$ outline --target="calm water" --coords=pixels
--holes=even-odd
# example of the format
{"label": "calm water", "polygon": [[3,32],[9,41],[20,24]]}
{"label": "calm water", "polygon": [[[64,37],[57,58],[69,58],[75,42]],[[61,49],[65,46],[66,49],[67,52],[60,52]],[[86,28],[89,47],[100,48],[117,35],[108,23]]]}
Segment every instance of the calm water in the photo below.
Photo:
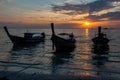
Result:
{"label": "calm water", "polygon": [[[81,75],[96,76],[103,77],[110,76],[114,78],[115,79],[120,79],[120,30],[118,29],[112,29],[104,30],[108,35],[109,39],[111,40],[109,44],[109,48],[107,51],[103,51],[103,53],[105,52],[106,54],[101,55],[101,57],[100,59],[96,58],[97,56],[92,48],[93,46],[91,39],[94,35],[96,31],[96,29],[56,29],[56,33],[65,32],[73,32],[75,35],[77,41],[76,46],[77,46],[75,50],[72,52],[71,53],[72,55],[65,57],[60,58],[55,56],[53,53],[51,40],[50,39],[51,35],[51,30],[49,29],[29,29],[30,32],[31,31],[40,32],[44,32],[47,34],[46,39],[44,43],[41,43],[35,46],[25,47],[19,48],[15,48],[6,34],[3,29],[0,29],[0,76],[13,76],[10,74],[3,74],[4,71],[13,72],[14,76],[20,77],[24,75],[18,75],[21,73],[32,74],[36,73],[37,74],[61,74],[66,75],[64,74],[71,75]],[[10,28],[9,31],[12,34],[23,36],[23,33],[27,31],[28,29],[14,29]]]}

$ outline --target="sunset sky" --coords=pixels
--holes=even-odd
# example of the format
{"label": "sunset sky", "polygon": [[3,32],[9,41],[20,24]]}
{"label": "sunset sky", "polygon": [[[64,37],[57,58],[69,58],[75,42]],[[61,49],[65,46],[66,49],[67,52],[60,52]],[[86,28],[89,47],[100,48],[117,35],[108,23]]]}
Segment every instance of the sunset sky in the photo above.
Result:
{"label": "sunset sky", "polygon": [[[120,0],[0,0],[0,27],[5,25],[10,26],[17,26],[22,27],[27,26],[34,27],[44,27],[49,26],[50,23],[53,22],[60,27],[60,26],[70,28],[80,28],[89,26],[90,27],[95,27],[101,25],[101,26],[110,27],[120,27]],[[89,22],[89,24],[86,25],[86,22]]]}

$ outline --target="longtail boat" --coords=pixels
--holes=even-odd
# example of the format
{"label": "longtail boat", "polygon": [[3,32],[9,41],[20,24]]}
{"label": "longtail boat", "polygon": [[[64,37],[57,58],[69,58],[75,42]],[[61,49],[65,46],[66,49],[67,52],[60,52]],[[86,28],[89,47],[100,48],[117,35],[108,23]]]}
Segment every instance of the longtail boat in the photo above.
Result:
{"label": "longtail boat", "polygon": [[76,40],[75,39],[73,34],[71,34],[69,35],[69,39],[65,39],[56,35],[54,31],[54,23],[51,23],[52,35],[51,39],[53,44],[52,49],[53,47],[53,51],[55,46],[55,51],[58,52],[69,52],[73,51],[76,46],[75,45]]}
{"label": "longtail boat", "polygon": [[98,32],[97,36],[92,39],[92,40],[95,45],[107,45],[109,41],[109,40],[106,35],[107,34],[102,33],[101,30],[101,26],[98,27]]}
{"label": "longtail boat", "polygon": [[10,39],[14,45],[20,46],[23,45],[29,45],[38,43],[43,42],[44,42],[45,37],[45,33],[41,33],[41,34],[41,36],[32,36],[35,34],[40,34],[40,33],[32,33],[28,32],[24,33],[24,37],[13,35],[11,35],[8,31],[7,27],[5,26],[4,25],[4,29]]}

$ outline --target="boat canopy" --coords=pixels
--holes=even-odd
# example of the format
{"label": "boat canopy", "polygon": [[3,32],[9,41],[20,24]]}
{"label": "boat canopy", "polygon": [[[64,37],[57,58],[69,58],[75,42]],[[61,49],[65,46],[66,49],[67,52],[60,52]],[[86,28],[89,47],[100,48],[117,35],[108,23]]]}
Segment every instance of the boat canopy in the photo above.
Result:
{"label": "boat canopy", "polygon": [[31,37],[35,34],[41,34],[39,33],[32,33],[26,32],[25,34],[24,32],[24,37],[27,38],[33,38]]}

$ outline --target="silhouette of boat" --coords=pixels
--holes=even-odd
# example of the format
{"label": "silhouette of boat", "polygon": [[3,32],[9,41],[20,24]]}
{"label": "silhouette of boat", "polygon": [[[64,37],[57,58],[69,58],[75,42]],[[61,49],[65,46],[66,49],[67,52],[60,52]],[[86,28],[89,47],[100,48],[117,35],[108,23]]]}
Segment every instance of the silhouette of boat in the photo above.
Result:
{"label": "silhouette of boat", "polygon": [[14,45],[20,46],[25,45],[29,45],[38,43],[43,42],[44,42],[45,36],[44,32],[43,34],[42,32],[41,35],[42,36],[32,36],[36,34],[41,34],[39,33],[30,33],[28,32],[24,33],[24,37],[23,37],[12,35],[8,32],[8,30],[6,26],[4,26],[4,29],[10,39]]}
{"label": "silhouette of boat", "polygon": [[106,36],[106,34],[102,33],[101,30],[101,26],[98,27],[98,32],[97,36],[92,39],[93,43],[96,45],[104,45],[108,44],[109,40]]}
{"label": "silhouette of boat", "polygon": [[51,23],[52,35],[51,39],[53,44],[53,45],[52,49],[53,47],[53,51],[55,46],[56,50],[54,51],[58,52],[69,52],[73,51],[76,46],[75,45],[76,40],[75,39],[73,34],[69,34],[69,39],[65,39],[60,37],[55,34],[54,29],[54,23]]}

